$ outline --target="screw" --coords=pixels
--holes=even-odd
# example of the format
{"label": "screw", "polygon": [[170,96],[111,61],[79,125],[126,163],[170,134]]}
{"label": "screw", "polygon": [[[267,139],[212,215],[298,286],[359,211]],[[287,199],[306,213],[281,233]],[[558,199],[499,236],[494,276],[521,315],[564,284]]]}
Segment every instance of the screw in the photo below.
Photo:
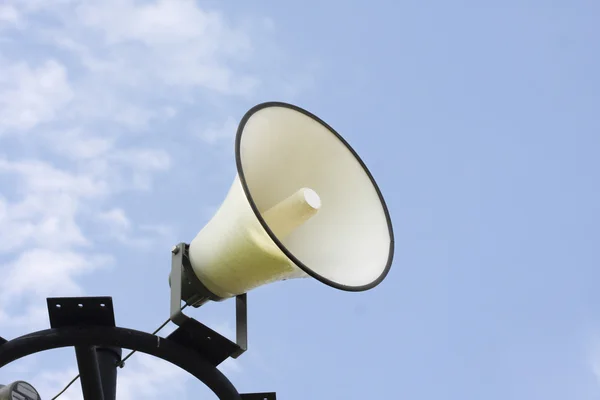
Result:
{"label": "screw", "polygon": [[173,254],[177,254],[178,253],[180,249],[179,250],[179,246],[173,246],[171,251],[172,251]]}

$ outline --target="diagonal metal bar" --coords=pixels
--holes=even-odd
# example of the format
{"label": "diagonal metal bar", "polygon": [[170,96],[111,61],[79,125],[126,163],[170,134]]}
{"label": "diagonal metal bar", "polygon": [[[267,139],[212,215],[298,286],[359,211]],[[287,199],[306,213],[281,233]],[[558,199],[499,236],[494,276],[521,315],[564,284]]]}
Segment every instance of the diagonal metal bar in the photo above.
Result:
{"label": "diagonal metal bar", "polygon": [[252,393],[242,394],[240,395],[242,399],[243,400],[276,400],[276,393],[274,392],[265,392],[263,393]]}
{"label": "diagonal metal bar", "polygon": [[96,352],[98,361],[98,365],[101,377],[104,399],[105,400],[116,400],[117,378],[117,364],[121,361],[122,349],[117,347],[96,347]]}
{"label": "diagonal metal bar", "polygon": [[104,400],[101,377],[96,350],[94,346],[75,346],[75,350],[80,377],[83,396],[85,400]]}

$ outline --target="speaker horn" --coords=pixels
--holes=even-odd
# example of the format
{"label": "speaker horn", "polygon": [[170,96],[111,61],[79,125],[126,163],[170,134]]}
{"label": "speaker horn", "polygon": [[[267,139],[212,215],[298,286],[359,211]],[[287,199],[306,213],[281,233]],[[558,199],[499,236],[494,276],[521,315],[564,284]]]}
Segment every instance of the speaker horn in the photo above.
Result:
{"label": "speaker horn", "polygon": [[389,213],[380,190],[368,169],[350,145],[330,126],[313,114],[294,105],[278,102],[270,102],[256,105],[246,113],[238,127],[235,144],[235,155],[238,174],[221,206],[212,218],[190,243],[189,256],[191,267],[202,284],[217,297],[224,299],[245,293],[252,289],[276,281],[310,276],[334,288],[349,291],[361,291],[373,288],[385,278],[391,266],[394,248],[393,232]]}

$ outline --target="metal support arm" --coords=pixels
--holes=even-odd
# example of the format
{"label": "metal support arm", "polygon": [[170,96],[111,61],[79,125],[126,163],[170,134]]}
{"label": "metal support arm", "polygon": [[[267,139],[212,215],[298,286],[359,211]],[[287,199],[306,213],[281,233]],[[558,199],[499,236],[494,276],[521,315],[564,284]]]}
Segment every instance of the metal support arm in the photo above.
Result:
{"label": "metal support arm", "polygon": [[[215,359],[218,364],[228,357],[237,358],[247,350],[247,298],[246,293],[236,296],[236,343],[233,342],[183,313],[181,305],[182,301],[191,306],[198,307],[210,300],[217,301],[223,300],[209,291],[196,276],[190,264],[188,254],[189,244],[181,243],[172,248],[172,263],[170,277],[171,294],[170,301],[170,320],[182,329],[196,332],[196,346],[203,351],[213,352],[218,347],[215,338],[222,344],[223,350]],[[210,343],[197,337],[203,332]]]}
{"label": "metal support arm", "polygon": [[101,377],[96,350],[93,346],[75,346],[75,349],[83,396],[85,400],[104,400],[104,396]]}

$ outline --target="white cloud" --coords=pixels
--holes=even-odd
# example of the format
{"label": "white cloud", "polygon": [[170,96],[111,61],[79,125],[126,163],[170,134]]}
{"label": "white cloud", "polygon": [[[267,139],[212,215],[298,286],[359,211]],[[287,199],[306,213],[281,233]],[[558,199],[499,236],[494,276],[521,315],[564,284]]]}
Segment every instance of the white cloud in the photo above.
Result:
{"label": "white cloud", "polygon": [[[63,387],[75,377],[78,373],[77,369],[73,368],[69,368],[61,371],[50,371],[42,373],[36,376],[30,381],[43,399],[51,398],[61,391]],[[60,396],[60,400],[80,400],[82,399],[80,382],[75,382],[67,391]]]}
{"label": "white cloud", "polygon": [[30,329],[43,329],[47,327],[47,312],[44,300],[45,297],[59,296],[75,296],[83,294],[83,288],[75,281],[78,276],[89,273],[100,267],[107,265],[111,261],[108,256],[89,254],[85,255],[67,251],[56,251],[34,248],[24,252],[14,261],[1,267],[0,272],[3,278],[0,284],[0,304],[4,308],[8,309],[26,299],[26,305],[17,312],[1,311],[0,316],[0,323],[4,328],[12,327]]}
{"label": "white cloud", "polygon": [[165,396],[182,399],[186,398],[184,384],[189,378],[186,372],[164,361],[141,354],[137,354],[135,361],[123,369],[119,377],[119,381],[117,389],[120,397],[126,400],[161,398]]}
{"label": "white cloud", "polygon": [[150,171],[154,170],[158,171],[168,169],[170,165],[170,156],[165,151],[161,150],[137,148],[139,149],[126,149],[115,152],[109,157],[110,161],[119,163],[130,166],[137,171]]}
{"label": "white cloud", "polygon": [[10,23],[14,24],[19,22],[20,16],[18,10],[13,6],[9,4],[0,4],[0,23]]}
{"label": "white cloud", "polygon": [[[106,240],[146,250],[175,242],[174,228],[158,220],[135,220],[124,206],[115,202],[132,191],[151,193],[157,175],[168,173],[179,160],[169,153],[169,144],[175,137],[181,144],[197,144],[190,122],[206,128],[200,135],[207,147],[221,144],[234,137],[237,121],[223,104],[246,100],[265,87],[265,81],[251,70],[254,61],[264,63],[269,59],[256,35],[273,35],[274,24],[266,17],[252,23],[233,21],[217,11],[207,11],[191,0],[122,1],[47,0],[5,0],[0,6],[0,161],[0,283],[0,324],[6,329],[28,330],[48,326],[44,297],[85,294],[81,278],[112,264],[114,258]],[[180,375],[150,359],[132,363],[141,369],[122,369],[119,389],[124,398],[151,398],[172,394],[173,383],[186,382]],[[46,396],[70,380],[74,370],[40,376]],[[284,93],[298,92],[292,81],[269,73],[269,80],[285,82]],[[222,368],[233,373],[241,368],[236,361],[227,361]],[[80,398],[68,393],[62,399]]]}
{"label": "white cloud", "polygon": [[[224,374],[229,375],[241,372],[243,369],[242,365],[238,359],[228,358],[222,363],[218,367]],[[214,325],[212,329],[223,336],[228,338],[230,340],[235,341],[236,335],[234,327],[228,322],[223,321]]]}
{"label": "white cloud", "polygon": [[592,341],[591,351],[591,355],[590,359],[592,372],[597,380],[600,386],[600,339],[596,338],[597,339]]}
{"label": "white cloud", "polygon": [[124,210],[119,208],[115,208],[108,211],[100,213],[98,217],[100,221],[107,223],[112,229],[125,230],[129,230],[131,227],[131,222],[125,214]]}
{"label": "white cloud", "polygon": [[[183,85],[200,86],[226,94],[247,94],[259,83],[257,78],[235,72],[226,61],[243,60],[253,51],[247,34],[234,28],[219,13],[204,11],[193,0],[161,0],[143,4],[127,1],[111,1],[82,4],[75,12],[83,25],[100,36],[102,48],[107,49],[108,57],[116,65],[130,68],[133,62],[142,73],[131,76],[133,84],[140,85],[152,81],[178,86]],[[125,52],[136,52],[135,60]]]}
{"label": "white cloud", "polygon": [[[236,71],[235,63],[247,61],[253,51],[249,34],[230,23],[219,13],[202,10],[194,1],[182,0],[147,2],[119,1],[91,2],[75,0],[33,1],[3,2],[0,18],[14,27],[27,27],[28,41],[37,45],[35,52],[16,51],[9,35],[5,35],[7,50],[0,62],[0,133],[5,138],[20,138],[0,146],[0,178],[9,179],[0,194],[0,253],[10,258],[1,268],[10,278],[7,283],[30,286],[40,299],[51,294],[82,293],[77,277],[94,269],[98,265],[90,260],[90,254],[98,254],[95,238],[111,239],[125,245],[147,248],[154,243],[173,238],[173,229],[157,221],[132,222],[124,209],[108,205],[114,195],[133,190],[151,191],[154,174],[170,170],[172,159],[159,141],[137,140],[133,143],[128,136],[132,130],[148,138],[148,128],[181,114],[180,107],[196,103],[198,95],[189,89],[201,88],[219,95],[247,95],[259,79]],[[36,320],[40,310],[34,306],[36,298],[30,298],[21,290],[6,287],[0,311],[15,327]],[[8,307],[8,293],[30,311],[17,321],[3,308]],[[82,228],[83,220],[96,229],[93,236]],[[48,23],[36,24],[38,16],[45,17]],[[17,156],[22,150],[28,154],[25,158]]]}
{"label": "white cloud", "polygon": [[108,183],[90,175],[74,173],[64,170],[59,169],[44,161],[34,160],[12,161],[0,158],[0,173],[12,173],[18,175],[22,193],[33,193],[46,195],[59,192],[70,195],[84,197],[92,197],[107,194],[109,190]]}
{"label": "white cloud", "polygon": [[49,60],[38,66],[33,67],[23,61],[8,65],[0,63],[1,72],[0,77],[0,134],[8,130],[23,131],[30,129],[41,123],[50,121],[56,118],[58,112],[66,106],[73,98],[73,93],[68,81],[65,66],[54,60]]}
{"label": "white cloud", "polygon": [[73,129],[57,131],[45,131],[41,139],[44,141],[44,146],[55,153],[71,160],[84,160],[97,159],[106,155],[115,147],[115,138],[107,135],[99,136],[79,128],[73,128]]}
{"label": "white cloud", "polygon": [[88,272],[106,263],[107,259],[90,254],[86,255],[64,251],[53,251],[42,249],[31,249],[22,253],[14,262],[4,266],[2,273],[3,278],[0,284],[1,289],[0,298],[3,304],[9,304],[11,300],[21,295],[36,294],[42,292],[46,295],[58,295],[62,293],[66,295],[80,295],[82,291],[81,287],[75,282],[74,276]]}
{"label": "white cloud", "polygon": [[5,198],[0,197],[0,223],[3,228],[0,232],[0,252],[13,252],[24,248],[39,247],[50,249],[63,249],[72,246],[88,245],[88,242],[75,220],[81,198],[92,194],[103,193],[102,184],[97,185],[87,179],[80,179],[76,176],[68,175],[42,163],[16,163],[0,160],[0,176],[9,173],[13,173],[20,183],[19,191],[23,194],[21,198],[15,201],[9,201]]}
{"label": "white cloud", "polygon": [[163,243],[174,243],[175,240],[173,231],[169,226],[158,224],[144,224],[134,225],[128,217],[123,209],[119,208],[114,208],[107,211],[99,213],[96,217],[99,223],[105,226],[108,238],[115,240],[121,244],[139,249],[147,249],[158,242]]}
{"label": "white cloud", "polygon": [[[127,364],[125,368],[118,370],[117,396],[120,400],[159,399],[167,397],[181,399],[186,399],[185,384],[189,379],[189,375],[184,371],[164,361],[142,354],[137,354]],[[61,371],[52,371],[42,373],[32,379],[42,398],[50,398],[58,393],[79,372],[74,368],[69,368]],[[80,381],[76,381],[59,399],[64,400],[82,400]]]}
{"label": "white cloud", "polygon": [[227,142],[233,139],[235,135],[237,130],[238,122],[234,118],[230,116],[223,122],[219,124],[210,124],[206,129],[199,132],[198,136],[204,141],[209,144],[213,145],[222,142]]}

